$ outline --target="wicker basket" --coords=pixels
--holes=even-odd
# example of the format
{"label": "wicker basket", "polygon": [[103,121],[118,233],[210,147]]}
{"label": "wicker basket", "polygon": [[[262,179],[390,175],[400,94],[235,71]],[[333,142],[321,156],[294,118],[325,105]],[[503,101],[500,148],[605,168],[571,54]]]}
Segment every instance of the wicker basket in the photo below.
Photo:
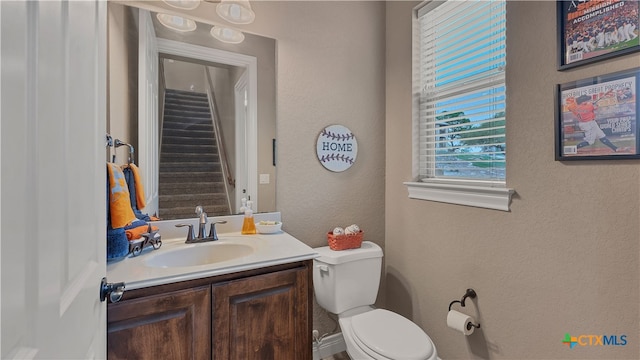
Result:
{"label": "wicker basket", "polygon": [[364,237],[364,232],[360,231],[359,233],[355,234],[334,235],[332,231],[327,233],[328,243],[331,250],[344,250],[349,249],[360,248]]}

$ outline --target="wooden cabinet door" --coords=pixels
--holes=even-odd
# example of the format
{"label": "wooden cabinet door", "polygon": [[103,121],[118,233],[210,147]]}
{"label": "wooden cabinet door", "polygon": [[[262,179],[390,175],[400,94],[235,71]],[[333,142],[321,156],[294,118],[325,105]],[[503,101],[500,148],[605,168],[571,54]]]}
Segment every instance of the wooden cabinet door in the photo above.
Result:
{"label": "wooden cabinet door", "polygon": [[211,286],[207,285],[190,289],[171,292],[109,304],[107,314],[107,355],[109,359],[211,359]]}
{"label": "wooden cabinet door", "polygon": [[308,268],[281,271],[228,282],[213,286],[213,296],[214,308],[213,319],[214,359],[255,360],[312,360],[311,338],[310,289],[309,272]]}

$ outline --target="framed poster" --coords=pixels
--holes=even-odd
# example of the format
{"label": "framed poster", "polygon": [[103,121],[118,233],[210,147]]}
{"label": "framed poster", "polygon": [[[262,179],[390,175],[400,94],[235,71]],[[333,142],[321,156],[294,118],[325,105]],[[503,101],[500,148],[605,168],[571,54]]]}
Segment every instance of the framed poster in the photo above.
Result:
{"label": "framed poster", "polygon": [[639,9],[640,1],[604,0],[557,0],[559,71],[590,63],[626,54],[640,50],[640,18]]}
{"label": "framed poster", "polygon": [[639,108],[637,96],[640,85],[640,69],[633,69],[624,71],[585,79],[557,86],[556,103],[556,160],[613,159],[621,159],[640,158],[639,152],[638,119]]}

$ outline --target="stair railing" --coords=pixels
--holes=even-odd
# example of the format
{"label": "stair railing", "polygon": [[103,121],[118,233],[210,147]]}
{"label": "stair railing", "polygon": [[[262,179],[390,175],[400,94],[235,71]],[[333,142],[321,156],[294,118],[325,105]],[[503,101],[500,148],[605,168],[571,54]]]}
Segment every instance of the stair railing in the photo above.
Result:
{"label": "stair railing", "polygon": [[159,126],[158,152],[158,161],[160,158],[162,146],[164,114],[165,100],[165,96],[166,84],[164,68],[164,62],[162,58],[160,58],[159,63],[159,78],[158,80],[159,84],[158,88],[159,96],[159,112],[158,114]]}
{"label": "stair railing", "polygon": [[220,117],[210,73],[209,69],[206,65],[205,68],[208,88],[207,89],[207,93],[209,97],[209,105],[212,116],[212,120],[216,141],[218,147],[223,176],[227,180],[224,182],[225,186],[225,192],[230,214],[233,214],[229,193],[229,186],[235,188],[235,180],[231,173],[225,145],[220,123]]}

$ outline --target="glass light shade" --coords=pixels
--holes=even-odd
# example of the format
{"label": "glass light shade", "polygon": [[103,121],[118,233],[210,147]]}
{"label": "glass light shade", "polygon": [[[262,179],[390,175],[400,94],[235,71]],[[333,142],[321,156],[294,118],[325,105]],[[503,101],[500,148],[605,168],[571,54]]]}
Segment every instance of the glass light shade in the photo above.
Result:
{"label": "glass light shade", "polygon": [[188,10],[192,10],[196,8],[200,5],[200,0],[163,0],[165,3],[171,6],[176,8]]}
{"label": "glass light shade", "polygon": [[181,32],[185,32],[194,31],[197,26],[194,20],[188,19],[178,16],[160,13],[158,13],[157,18],[161,24],[173,30]]}
{"label": "glass light shade", "polygon": [[254,21],[255,15],[248,0],[222,0],[216,7],[216,11],[219,16],[225,20],[231,23],[236,24],[248,24]]}
{"label": "glass light shade", "polygon": [[210,32],[213,37],[220,41],[233,44],[237,44],[242,42],[245,38],[244,34],[240,31],[230,28],[222,26],[213,26]]}

